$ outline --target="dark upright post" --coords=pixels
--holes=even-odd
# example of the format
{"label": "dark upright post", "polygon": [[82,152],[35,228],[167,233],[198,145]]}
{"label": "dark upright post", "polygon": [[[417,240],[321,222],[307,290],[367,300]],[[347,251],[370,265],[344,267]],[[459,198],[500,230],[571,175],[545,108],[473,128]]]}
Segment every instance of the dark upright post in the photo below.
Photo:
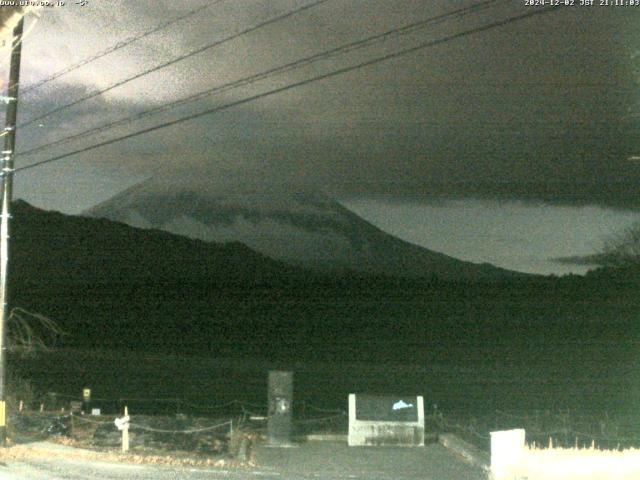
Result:
{"label": "dark upright post", "polygon": [[292,417],[293,383],[293,372],[283,371],[270,371],[268,385],[268,429],[267,438],[269,446],[280,447],[291,446]]}

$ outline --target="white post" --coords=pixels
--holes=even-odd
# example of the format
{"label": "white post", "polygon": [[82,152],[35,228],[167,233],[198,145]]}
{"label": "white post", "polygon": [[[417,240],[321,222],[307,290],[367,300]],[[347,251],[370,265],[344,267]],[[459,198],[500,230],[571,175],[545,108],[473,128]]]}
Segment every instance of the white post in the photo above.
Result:
{"label": "white post", "polygon": [[124,415],[127,420],[124,424],[123,426],[122,433],[122,452],[124,453],[128,452],[129,448],[129,433],[128,412],[128,408],[126,405],[124,408]]}
{"label": "white post", "polygon": [[356,398],[355,394],[349,394],[348,398],[348,402],[349,422],[351,423],[355,422],[356,418]]}
{"label": "white post", "polygon": [[491,440],[491,469],[494,479],[499,480],[513,477],[524,455],[525,445],[525,429],[514,429],[514,430],[490,432]]}

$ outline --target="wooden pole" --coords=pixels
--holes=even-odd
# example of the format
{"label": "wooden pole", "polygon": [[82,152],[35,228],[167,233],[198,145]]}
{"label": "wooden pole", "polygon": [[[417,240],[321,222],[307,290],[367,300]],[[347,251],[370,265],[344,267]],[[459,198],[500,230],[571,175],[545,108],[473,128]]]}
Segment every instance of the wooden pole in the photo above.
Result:
{"label": "wooden pole", "polygon": [[10,232],[9,227],[10,211],[12,196],[16,134],[18,103],[18,92],[24,19],[22,17],[13,31],[7,102],[7,111],[5,119],[4,140],[4,147],[2,151],[2,168],[1,175],[2,201],[0,217],[0,443],[5,444],[7,435],[5,406],[6,398],[6,363],[8,319],[10,313],[8,299],[9,243]]}

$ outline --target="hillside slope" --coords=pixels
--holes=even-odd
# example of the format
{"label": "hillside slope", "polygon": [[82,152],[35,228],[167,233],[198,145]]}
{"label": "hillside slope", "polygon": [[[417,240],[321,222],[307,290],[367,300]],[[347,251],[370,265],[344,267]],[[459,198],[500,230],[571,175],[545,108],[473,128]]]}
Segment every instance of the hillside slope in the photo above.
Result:
{"label": "hillside slope", "polygon": [[147,229],[153,228],[207,241],[225,242],[234,241],[240,242],[267,256],[290,264],[323,271],[342,270],[406,277],[436,277],[451,279],[490,279],[509,278],[519,275],[487,264],[476,264],[464,261],[408,243],[380,230],[327,196],[317,193],[291,193],[280,188],[271,187],[255,190],[240,188],[214,188],[210,191],[191,189],[183,187],[176,190],[165,188],[151,181],[146,181],[85,212],[87,216],[108,219]]}
{"label": "hillside slope", "polygon": [[155,230],[143,230],[106,220],[69,216],[37,209],[17,201],[14,211],[10,273],[10,304],[56,319],[69,334],[61,343],[68,347],[134,349],[138,351],[195,353],[252,358],[272,358],[417,362],[430,361],[467,362],[528,361],[535,358],[563,362],[568,356],[602,358],[614,351],[622,360],[637,351],[634,346],[637,341],[638,281],[626,274],[615,277],[610,271],[585,277],[519,277],[497,281],[397,277],[350,272],[315,273],[272,260],[237,243],[223,245],[195,240]]}

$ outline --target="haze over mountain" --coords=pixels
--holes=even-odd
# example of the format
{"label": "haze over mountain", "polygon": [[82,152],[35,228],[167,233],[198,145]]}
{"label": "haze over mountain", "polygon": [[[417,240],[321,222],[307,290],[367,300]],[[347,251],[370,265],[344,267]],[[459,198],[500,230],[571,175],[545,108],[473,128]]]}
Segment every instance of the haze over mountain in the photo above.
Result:
{"label": "haze over mountain", "polygon": [[421,277],[435,276],[450,279],[488,279],[518,274],[489,265],[466,262],[401,240],[377,228],[343,206],[337,201],[316,191],[300,190],[284,185],[263,185],[220,187],[172,186],[151,179],[141,183],[86,211],[85,216],[109,219],[145,229],[158,229],[196,239],[218,242],[237,241],[264,255],[293,265],[320,270],[344,270],[396,276]]}

